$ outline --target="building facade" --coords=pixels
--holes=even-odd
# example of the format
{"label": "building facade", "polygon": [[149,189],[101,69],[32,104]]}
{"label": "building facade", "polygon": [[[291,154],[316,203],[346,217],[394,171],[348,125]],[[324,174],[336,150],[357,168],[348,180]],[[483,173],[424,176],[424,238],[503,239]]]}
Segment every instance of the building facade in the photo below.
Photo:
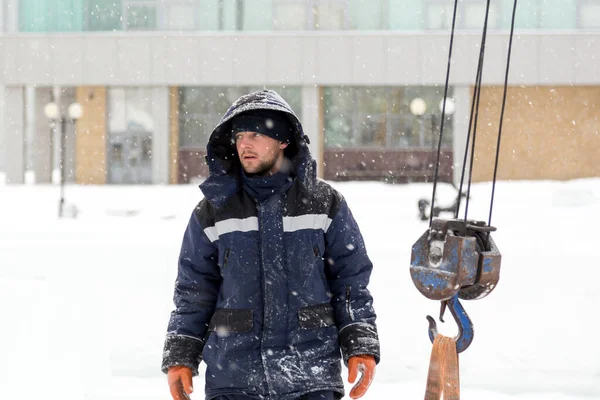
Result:
{"label": "building facade", "polygon": [[[227,108],[239,95],[262,88],[275,89],[288,101],[303,123],[322,177],[333,180],[372,179],[395,182],[426,181],[432,178],[441,122],[453,0],[0,0],[0,168],[9,183],[23,183],[28,170],[38,184],[49,182],[60,161],[60,137],[64,137],[66,179],[83,184],[184,183],[207,175],[203,152],[209,134]],[[500,153],[499,179],[569,179],[600,175],[600,121],[600,2],[587,0],[519,0]],[[460,0],[441,153],[440,176],[445,181],[458,181],[463,162],[486,3],[482,0]],[[491,180],[500,115],[513,0],[491,1],[473,175],[475,181]],[[63,116],[74,101],[83,105],[83,116],[77,120],[51,124],[43,110],[52,100],[60,105]],[[418,113],[411,106],[417,98],[425,105]]]}

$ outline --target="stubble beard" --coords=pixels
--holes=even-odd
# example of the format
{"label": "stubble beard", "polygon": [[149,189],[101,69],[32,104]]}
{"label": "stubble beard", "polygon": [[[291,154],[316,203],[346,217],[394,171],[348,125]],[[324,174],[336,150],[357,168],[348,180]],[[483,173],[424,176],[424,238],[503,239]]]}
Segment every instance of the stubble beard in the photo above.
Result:
{"label": "stubble beard", "polygon": [[268,175],[270,170],[274,167],[277,161],[277,154],[273,154],[271,158],[267,160],[261,160],[259,164],[255,166],[248,168],[242,163],[242,167],[244,168],[245,173],[249,176],[264,176]]}

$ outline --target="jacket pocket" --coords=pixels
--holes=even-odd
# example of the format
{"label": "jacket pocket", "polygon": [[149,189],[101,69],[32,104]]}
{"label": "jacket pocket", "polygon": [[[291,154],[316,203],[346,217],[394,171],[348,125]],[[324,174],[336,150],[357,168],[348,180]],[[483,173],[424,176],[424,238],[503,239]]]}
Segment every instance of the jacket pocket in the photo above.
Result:
{"label": "jacket pocket", "polygon": [[311,329],[322,328],[334,325],[335,323],[334,310],[330,302],[318,305],[303,307],[298,310],[299,324],[302,329]]}
{"label": "jacket pocket", "polygon": [[253,310],[249,309],[216,309],[210,322],[209,327],[209,331],[215,331],[219,333],[243,333],[251,331],[253,327]]}

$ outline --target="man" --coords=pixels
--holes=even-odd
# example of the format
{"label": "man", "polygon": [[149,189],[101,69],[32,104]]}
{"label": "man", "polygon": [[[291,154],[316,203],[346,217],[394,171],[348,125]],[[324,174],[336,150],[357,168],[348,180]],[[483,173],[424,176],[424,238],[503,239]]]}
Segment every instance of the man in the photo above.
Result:
{"label": "man", "polygon": [[349,370],[349,380],[352,384],[360,371],[363,375],[349,395],[354,398],[360,398],[370,385],[379,357],[379,344],[371,295],[367,289],[372,268],[358,227],[343,197],[326,183],[316,178],[316,164],[310,155],[301,124],[287,103],[274,91],[264,90],[240,97],[229,109],[211,135],[206,149],[210,175],[200,187],[205,197],[194,210],[183,238],[174,298],[176,308],[171,315],[164,351],[162,369],[166,373],[174,400],[187,399],[201,359],[206,363],[206,399],[231,400],[267,399],[272,400],[331,400],[343,398],[344,388],[341,373],[340,352]]}

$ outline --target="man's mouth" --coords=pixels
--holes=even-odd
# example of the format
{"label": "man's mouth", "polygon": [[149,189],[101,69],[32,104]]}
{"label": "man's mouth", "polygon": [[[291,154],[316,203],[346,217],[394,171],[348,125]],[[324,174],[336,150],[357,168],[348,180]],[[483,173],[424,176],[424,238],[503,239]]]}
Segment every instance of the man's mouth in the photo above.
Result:
{"label": "man's mouth", "polygon": [[257,157],[253,155],[249,155],[247,154],[243,156],[243,159],[247,160],[256,159]]}

